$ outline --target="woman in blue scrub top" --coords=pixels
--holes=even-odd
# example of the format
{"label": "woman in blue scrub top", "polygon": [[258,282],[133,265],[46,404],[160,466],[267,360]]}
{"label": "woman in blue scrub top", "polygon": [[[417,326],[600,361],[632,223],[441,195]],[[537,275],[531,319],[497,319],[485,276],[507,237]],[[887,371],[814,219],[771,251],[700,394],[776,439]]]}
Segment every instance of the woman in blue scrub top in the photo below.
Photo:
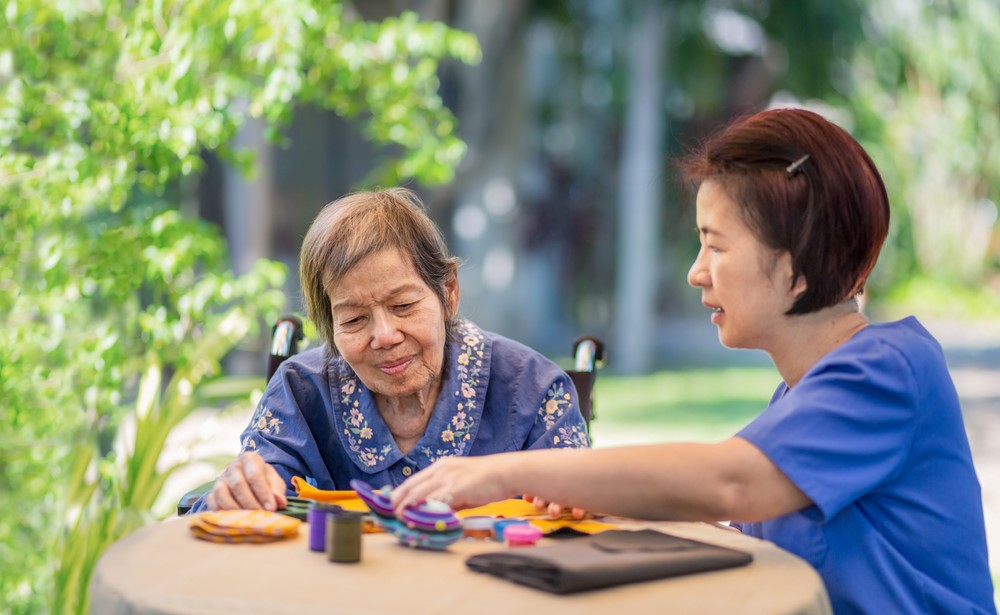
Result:
{"label": "woman in blue scrub top", "polygon": [[980,487],[973,464],[958,399],[939,344],[914,317],[887,323],[871,323],[861,311],[858,300],[888,232],[890,210],[883,182],[869,155],[846,132],[811,111],[786,109],[766,111],[732,123],[684,161],[682,171],[698,188],[696,206],[701,249],[688,274],[726,347],[761,349],[769,354],[783,379],[765,410],[733,438],[715,444],[685,443],[613,448],[551,455],[544,451],[442,461],[405,483],[393,493],[397,509],[426,498],[446,499],[458,507],[477,505],[517,494],[533,494],[537,499],[616,515],[659,520],[731,520],[740,531],[775,543],[809,561],[822,576],[836,613],[996,613],[989,570]]}
{"label": "woman in blue scrub top", "polygon": [[441,458],[531,449],[587,447],[590,443],[570,376],[538,352],[459,318],[458,259],[449,255],[443,239],[414,192],[400,188],[351,194],[330,204],[321,211],[305,236],[300,257],[300,276],[308,312],[325,344],[285,360],[271,379],[242,438],[242,454],[222,472],[211,491],[192,506],[192,513],[207,509],[274,509],[283,507],[295,475],[321,489],[349,489],[350,479],[362,479],[377,488],[397,484]]}

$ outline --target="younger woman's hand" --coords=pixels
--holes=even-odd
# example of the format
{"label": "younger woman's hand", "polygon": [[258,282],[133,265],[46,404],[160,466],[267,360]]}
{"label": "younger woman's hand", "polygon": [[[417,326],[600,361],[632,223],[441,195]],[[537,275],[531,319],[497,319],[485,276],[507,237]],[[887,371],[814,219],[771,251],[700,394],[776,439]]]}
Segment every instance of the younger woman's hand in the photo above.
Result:
{"label": "younger woman's hand", "polygon": [[445,502],[454,509],[475,507],[504,499],[511,496],[504,484],[503,462],[509,458],[505,455],[490,455],[478,457],[445,457],[435,462],[429,467],[413,475],[392,491],[393,508],[399,515],[404,508],[430,500]]}
{"label": "younger woman's hand", "polygon": [[537,510],[547,510],[549,518],[557,518],[569,511],[573,518],[578,519],[582,519],[587,516],[587,511],[581,508],[574,507],[569,509],[555,502],[550,502],[529,494],[524,494],[523,499],[527,502],[533,503]]}

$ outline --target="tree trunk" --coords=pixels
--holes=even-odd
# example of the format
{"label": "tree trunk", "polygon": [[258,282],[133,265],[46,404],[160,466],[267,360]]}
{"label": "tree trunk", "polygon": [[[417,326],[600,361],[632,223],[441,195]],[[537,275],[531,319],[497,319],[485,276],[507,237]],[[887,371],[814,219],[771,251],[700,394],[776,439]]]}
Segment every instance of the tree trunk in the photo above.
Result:
{"label": "tree trunk", "polygon": [[640,12],[629,61],[629,94],[624,125],[623,152],[619,177],[619,207],[615,317],[614,364],[617,371],[627,374],[645,373],[653,367],[655,331],[654,321],[660,262],[659,237],[659,212],[662,196],[662,169],[664,121],[665,113],[662,100],[663,58],[665,51],[665,9],[656,0],[647,0]]}

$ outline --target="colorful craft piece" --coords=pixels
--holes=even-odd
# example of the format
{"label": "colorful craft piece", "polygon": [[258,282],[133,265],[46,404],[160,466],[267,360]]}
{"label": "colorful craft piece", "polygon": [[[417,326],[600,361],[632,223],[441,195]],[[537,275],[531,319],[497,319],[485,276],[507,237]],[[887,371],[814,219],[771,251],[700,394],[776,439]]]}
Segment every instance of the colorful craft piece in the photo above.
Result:
{"label": "colorful craft piece", "polygon": [[303,478],[295,475],[291,480],[298,497],[305,500],[321,502],[338,505],[345,511],[360,512],[365,513],[369,510],[365,503],[358,496],[355,490],[321,490],[311,485]]}
{"label": "colorful craft piece", "polygon": [[[614,529],[620,529],[618,525],[595,519],[591,516],[578,520],[568,512],[556,518],[549,517],[547,511],[540,510],[532,503],[519,499],[507,499],[479,507],[454,511],[461,521],[472,516],[484,516],[499,519],[518,519],[531,522],[542,530],[544,535],[573,534],[595,534]],[[369,507],[354,489],[336,491],[316,489],[300,477],[293,477],[292,481],[299,497],[314,501],[333,503],[349,511],[369,512]],[[365,533],[385,531],[382,526],[375,523],[375,515],[366,518]]]}
{"label": "colorful craft piece", "polygon": [[507,527],[503,532],[505,544],[510,547],[533,546],[542,538],[542,531],[534,525],[528,524],[520,524]]}
{"label": "colorful craft piece", "polygon": [[287,503],[285,508],[279,509],[275,512],[292,517],[301,521],[306,521],[309,508],[315,502],[306,498],[291,496],[286,496]]}
{"label": "colorful craft piece", "polygon": [[441,550],[449,546],[461,538],[463,534],[461,522],[449,506],[441,502],[431,501],[405,509],[399,519],[395,516],[390,499],[391,488],[387,486],[377,490],[361,480],[353,479],[350,485],[373,513],[375,522],[388,532],[396,536],[402,544],[412,547]]}
{"label": "colorful craft piece", "polygon": [[194,515],[190,522],[190,529],[195,537],[216,542],[239,543],[250,543],[269,542],[297,535],[301,521],[278,513],[259,510],[224,510],[220,511],[207,511]]}

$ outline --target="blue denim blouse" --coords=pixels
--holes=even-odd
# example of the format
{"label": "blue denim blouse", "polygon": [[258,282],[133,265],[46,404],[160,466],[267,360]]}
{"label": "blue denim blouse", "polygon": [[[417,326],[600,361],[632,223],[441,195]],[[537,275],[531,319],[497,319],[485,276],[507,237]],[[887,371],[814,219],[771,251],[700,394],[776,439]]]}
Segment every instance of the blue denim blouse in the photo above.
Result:
{"label": "blue denim blouse", "polygon": [[[284,361],[271,380],[247,428],[242,432],[242,452],[255,451],[274,467],[291,488],[291,477],[301,476],[319,489],[349,489],[349,480],[359,478],[377,487],[398,484],[441,457],[479,455],[528,449],[588,447],[589,441],[574,385],[567,374],[543,355],[513,340],[480,329],[471,322],[462,321],[457,330],[458,341],[447,344],[446,369],[440,393],[424,435],[409,454],[404,454],[397,446],[375,404],[374,397],[341,357],[327,357],[325,346],[302,352]],[[193,506],[192,513],[204,509],[204,497]]]}

